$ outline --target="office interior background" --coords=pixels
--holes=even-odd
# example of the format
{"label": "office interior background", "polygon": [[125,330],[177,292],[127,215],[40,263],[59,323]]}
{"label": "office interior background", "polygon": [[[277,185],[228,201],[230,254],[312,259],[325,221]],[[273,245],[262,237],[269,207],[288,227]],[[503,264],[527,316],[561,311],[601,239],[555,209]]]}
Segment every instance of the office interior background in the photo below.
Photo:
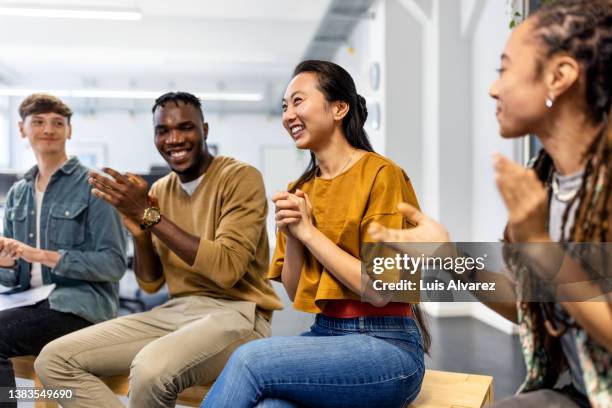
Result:
{"label": "office interior background", "polygon": [[[356,80],[358,91],[368,99],[369,115],[366,128],[376,150],[397,162],[409,174],[423,210],[447,226],[454,241],[495,242],[501,237],[507,214],[493,181],[492,154],[496,151],[523,162],[529,154],[526,141],[508,141],[499,137],[494,102],[488,95],[515,12],[526,13],[530,5],[526,1],[492,0],[204,0],[28,0],[28,6],[40,9],[31,16],[14,15],[5,7],[19,5],[13,1],[0,2],[0,203],[12,182],[36,162],[30,148],[19,135],[17,107],[25,95],[35,91],[49,91],[61,97],[74,109],[73,134],[67,150],[93,168],[104,166],[151,176],[165,172],[165,164],[154,147],[151,111],[154,97],[167,90],[184,90],[200,95],[210,131],[208,142],[218,154],[231,156],[256,166],[264,176],[268,197],[284,187],[306,167],[308,156],[297,150],[281,125],[280,102],[294,66],[304,58],[331,59],[346,68]],[[497,397],[512,394],[522,379],[524,368],[514,325],[477,303],[424,303],[434,333],[434,347],[428,364],[432,368],[494,375]],[[287,308],[274,316],[274,335],[298,334],[309,326],[313,317],[294,311],[281,286],[275,286]],[[62,9],[85,11],[123,11],[127,13],[86,19],[51,16]],[[127,297],[136,290],[127,273],[122,291]],[[271,212],[268,225],[270,241],[274,246],[274,224]]]}

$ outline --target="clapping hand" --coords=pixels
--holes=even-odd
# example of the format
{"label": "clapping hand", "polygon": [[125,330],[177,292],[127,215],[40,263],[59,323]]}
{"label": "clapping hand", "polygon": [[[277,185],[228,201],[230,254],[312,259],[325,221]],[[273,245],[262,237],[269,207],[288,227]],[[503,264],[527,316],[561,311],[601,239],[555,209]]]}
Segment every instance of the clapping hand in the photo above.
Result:
{"label": "clapping hand", "polygon": [[534,171],[523,167],[498,153],[494,157],[495,178],[498,189],[508,210],[508,231],[511,243],[546,242],[550,240],[546,228],[548,216],[548,194],[543,184],[537,177]]}
{"label": "clapping hand", "polygon": [[308,195],[299,189],[295,193],[283,192],[277,193],[271,198],[275,205],[276,223],[277,228],[283,232],[287,236],[298,239],[303,242],[314,227],[312,212],[312,207]]}
{"label": "clapping hand", "polygon": [[431,218],[422,213],[415,207],[406,203],[399,203],[398,208],[399,212],[405,217],[408,222],[414,225],[414,228],[406,229],[393,229],[387,228],[377,223],[372,223],[367,231],[375,241],[386,242],[395,249],[401,250],[402,245],[399,243],[439,243],[448,242],[450,238],[446,228]]}
{"label": "clapping hand", "polygon": [[0,267],[12,267],[15,263],[20,257],[20,242],[10,238],[0,237]]}
{"label": "clapping hand", "polygon": [[102,199],[115,207],[122,217],[124,224],[132,234],[139,235],[143,233],[140,229],[140,222],[143,216],[145,209],[158,203],[154,198],[148,195],[149,187],[147,182],[141,177],[134,174],[128,173],[124,175],[110,168],[104,168],[103,170],[108,176],[103,175],[96,172],[90,172],[89,184],[93,186],[92,193],[97,197]]}

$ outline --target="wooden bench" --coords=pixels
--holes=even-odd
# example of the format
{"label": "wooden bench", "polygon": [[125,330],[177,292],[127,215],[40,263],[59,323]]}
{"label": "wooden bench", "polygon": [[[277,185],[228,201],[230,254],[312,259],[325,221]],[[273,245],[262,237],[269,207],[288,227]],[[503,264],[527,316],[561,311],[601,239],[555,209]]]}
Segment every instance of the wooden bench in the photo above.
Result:
{"label": "wooden bench", "polygon": [[[494,400],[493,387],[493,377],[487,376],[448,372],[432,370],[427,370],[422,388],[418,398],[409,408],[478,408],[491,406]],[[33,368],[35,357],[27,357],[11,358],[16,377],[25,379],[34,380],[36,388],[43,388]],[[192,407],[199,407],[204,395],[211,389],[210,385],[191,387],[180,394],[177,400],[177,404]],[[128,389],[128,379],[126,375],[101,378],[115,394],[126,396]],[[35,408],[57,408],[58,404],[50,402],[35,402]]]}

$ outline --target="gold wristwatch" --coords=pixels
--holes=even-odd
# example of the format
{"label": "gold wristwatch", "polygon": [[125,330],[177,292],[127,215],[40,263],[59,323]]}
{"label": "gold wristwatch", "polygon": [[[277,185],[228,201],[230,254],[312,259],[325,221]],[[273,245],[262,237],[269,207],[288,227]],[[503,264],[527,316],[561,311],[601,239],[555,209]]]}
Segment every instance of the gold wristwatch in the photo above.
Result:
{"label": "gold wristwatch", "polygon": [[153,226],[161,221],[161,216],[160,209],[156,207],[149,207],[144,210],[144,213],[140,223],[141,230],[145,230],[149,229]]}

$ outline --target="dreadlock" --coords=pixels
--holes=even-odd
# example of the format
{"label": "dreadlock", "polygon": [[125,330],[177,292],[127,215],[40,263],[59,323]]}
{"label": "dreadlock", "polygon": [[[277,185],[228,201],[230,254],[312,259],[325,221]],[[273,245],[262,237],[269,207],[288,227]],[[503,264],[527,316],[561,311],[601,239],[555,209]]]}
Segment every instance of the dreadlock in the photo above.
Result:
{"label": "dreadlock", "polygon": [[545,48],[547,58],[560,53],[568,54],[579,62],[584,72],[585,97],[589,115],[594,124],[602,124],[602,130],[585,154],[587,163],[580,188],[563,215],[561,241],[567,241],[565,230],[571,208],[575,201],[579,202],[575,220],[569,235],[569,240],[576,242],[603,242],[612,241],[610,236],[611,194],[611,177],[612,167],[610,161],[612,149],[612,132],[609,128],[610,109],[612,97],[612,0],[557,0],[543,6],[534,14],[537,37]]}
{"label": "dreadlock", "polygon": [[[534,15],[536,36],[546,51],[546,59],[561,53],[569,55],[581,65],[583,72],[582,78],[585,90],[585,100],[589,117],[594,124],[601,126],[601,130],[585,153],[586,164],[580,188],[572,200],[567,206],[562,219],[561,242],[590,242],[599,243],[612,241],[610,218],[612,214],[611,186],[612,166],[611,160],[612,146],[612,126],[610,122],[612,93],[612,0],[556,0],[541,7]],[[555,383],[560,372],[567,363],[558,337],[550,334],[545,328],[545,322],[553,315],[554,302],[522,302],[520,307],[533,318],[535,336],[541,338],[546,352],[549,369],[545,374],[546,382],[551,386]],[[543,149],[534,164],[534,169],[540,180],[550,187],[554,171],[554,164],[549,154]],[[578,202],[574,221],[568,237],[564,236],[571,209]],[[537,66],[540,73],[543,65],[541,60]]]}

